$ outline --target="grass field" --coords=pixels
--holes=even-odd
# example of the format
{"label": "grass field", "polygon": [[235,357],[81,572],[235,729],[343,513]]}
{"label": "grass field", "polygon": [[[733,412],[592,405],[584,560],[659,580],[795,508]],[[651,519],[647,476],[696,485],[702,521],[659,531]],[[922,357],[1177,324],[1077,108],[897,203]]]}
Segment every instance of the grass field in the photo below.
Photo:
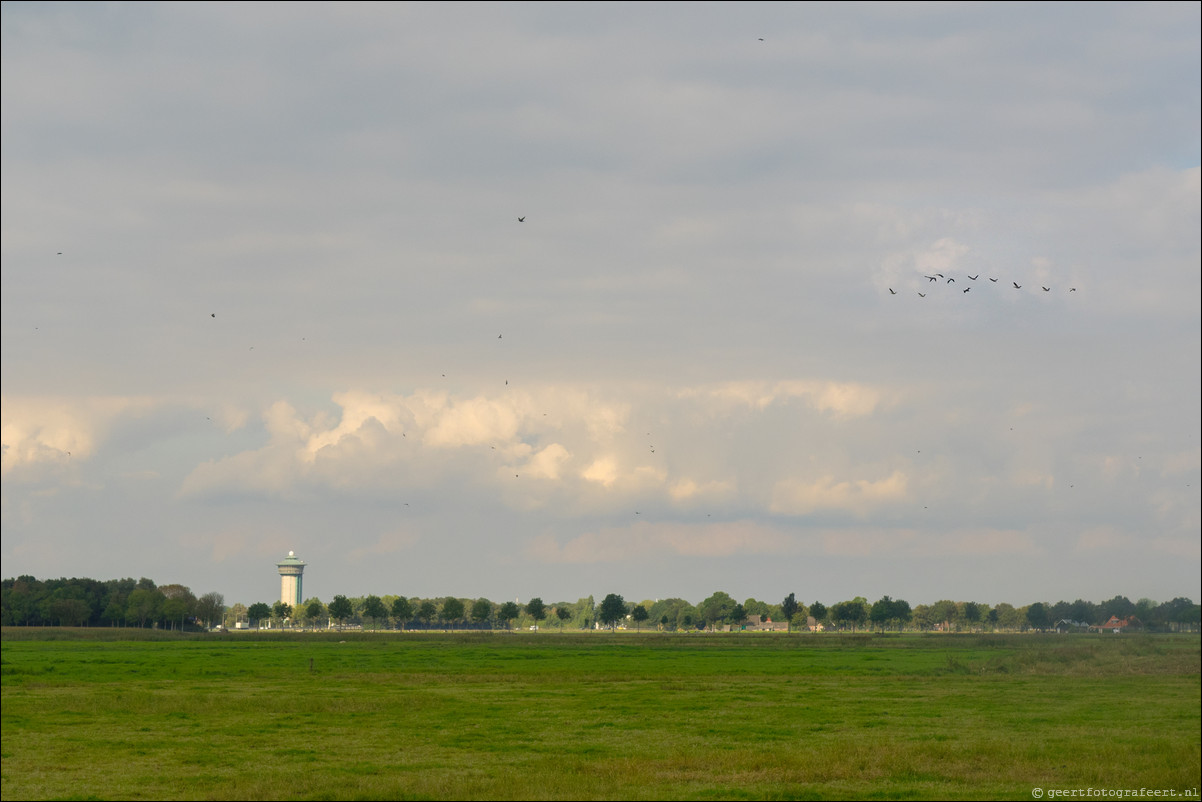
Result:
{"label": "grass field", "polygon": [[538,633],[225,635],[138,638],[137,631],[5,629],[3,633],[0,793],[6,799],[1033,799],[1033,789],[1103,793],[1140,788],[1198,799],[1202,734],[1202,684],[1199,636],[859,636],[779,634]]}

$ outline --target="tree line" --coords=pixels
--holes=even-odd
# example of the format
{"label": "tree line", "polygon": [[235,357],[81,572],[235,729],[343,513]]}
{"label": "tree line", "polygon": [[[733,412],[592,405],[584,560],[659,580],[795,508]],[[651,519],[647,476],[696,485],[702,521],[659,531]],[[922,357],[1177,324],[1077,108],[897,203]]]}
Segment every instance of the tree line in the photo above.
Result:
{"label": "tree line", "polygon": [[108,626],[204,629],[221,626],[325,628],[330,626],[372,629],[503,629],[536,627],[561,629],[624,628],[688,631],[746,627],[761,622],[785,623],[791,631],[1012,631],[1083,628],[1100,625],[1112,617],[1129,621],[1148,631],[1199,630],[1200,606],[1182,597],[1159,603],[1143,597],[1134,603],[1122,595],[1100,603],[1084,601],[1037,602],[1024,606],[945,600],[918,606],[886,595],[873,603],[862,597],[828,604],[816,601],[806,606],[792,592],[776,604],[749,598],[740,602],[721,590],[695,605],[679,597],[631,602],[610,593],[597,605],[592,597],[548,603],[536,597],[524,604],[454,597],[417,598],[398,595],[351,597],[336,595],[327,604],[315,596],[294,607],[282,602],[226,605],[220,593],[193,594],[185,585],[157,585],[150,578],[99,581],[83,578],[37,580],[29,575],[0,581],[0,624],[7,626]]}

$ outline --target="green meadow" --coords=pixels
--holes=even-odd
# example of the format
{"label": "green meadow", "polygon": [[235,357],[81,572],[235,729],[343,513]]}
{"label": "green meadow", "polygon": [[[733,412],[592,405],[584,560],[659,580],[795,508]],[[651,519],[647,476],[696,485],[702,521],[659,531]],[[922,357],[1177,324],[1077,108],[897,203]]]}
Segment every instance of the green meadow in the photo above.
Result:
{"label": "green meadow", "polygon": [[1200,643],[1198,635],[926,635],[571,633],[356,633],[177,635],[120,630],[4,629],[2,649],[2,732],[0,778],[3,799],[1033,799],[1071,791],[1098,798],[1128,789],[1198,799],[1202,741]]}

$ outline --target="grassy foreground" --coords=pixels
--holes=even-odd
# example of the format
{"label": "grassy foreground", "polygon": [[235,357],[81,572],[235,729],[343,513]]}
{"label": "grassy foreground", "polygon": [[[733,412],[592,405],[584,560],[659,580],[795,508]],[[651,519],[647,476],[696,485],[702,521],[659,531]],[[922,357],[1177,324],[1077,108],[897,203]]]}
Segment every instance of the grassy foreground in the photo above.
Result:
{"label": "grassy foreground", "polygon": [[142,640],[135,631],[5,629],[3,633],[0,793],[6,799],[1033,799],[1033,791],[1148,789],[1198,799],[1202,710],[1199,636],[855,636],[792,634],[516,633],[173,636]]}

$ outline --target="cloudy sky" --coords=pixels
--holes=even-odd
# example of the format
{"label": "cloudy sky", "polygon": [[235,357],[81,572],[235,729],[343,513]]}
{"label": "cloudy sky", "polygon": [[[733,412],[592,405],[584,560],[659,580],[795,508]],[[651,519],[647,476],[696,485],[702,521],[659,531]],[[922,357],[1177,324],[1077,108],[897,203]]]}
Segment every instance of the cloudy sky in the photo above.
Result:
{"label": "cloudy sky", "polygon": [[767,601],[899,597],[916,604],[948,598],[989,603],[1200,596],[1200,4],[1161,4],[69,4],[4,2],[2,9],[3,576],[149,577],[246,603],[278,599],[277,562],[293,549],[306,563],[305,596],[385,594],[562,600],[591,595],[701,600],[717,590]]}

